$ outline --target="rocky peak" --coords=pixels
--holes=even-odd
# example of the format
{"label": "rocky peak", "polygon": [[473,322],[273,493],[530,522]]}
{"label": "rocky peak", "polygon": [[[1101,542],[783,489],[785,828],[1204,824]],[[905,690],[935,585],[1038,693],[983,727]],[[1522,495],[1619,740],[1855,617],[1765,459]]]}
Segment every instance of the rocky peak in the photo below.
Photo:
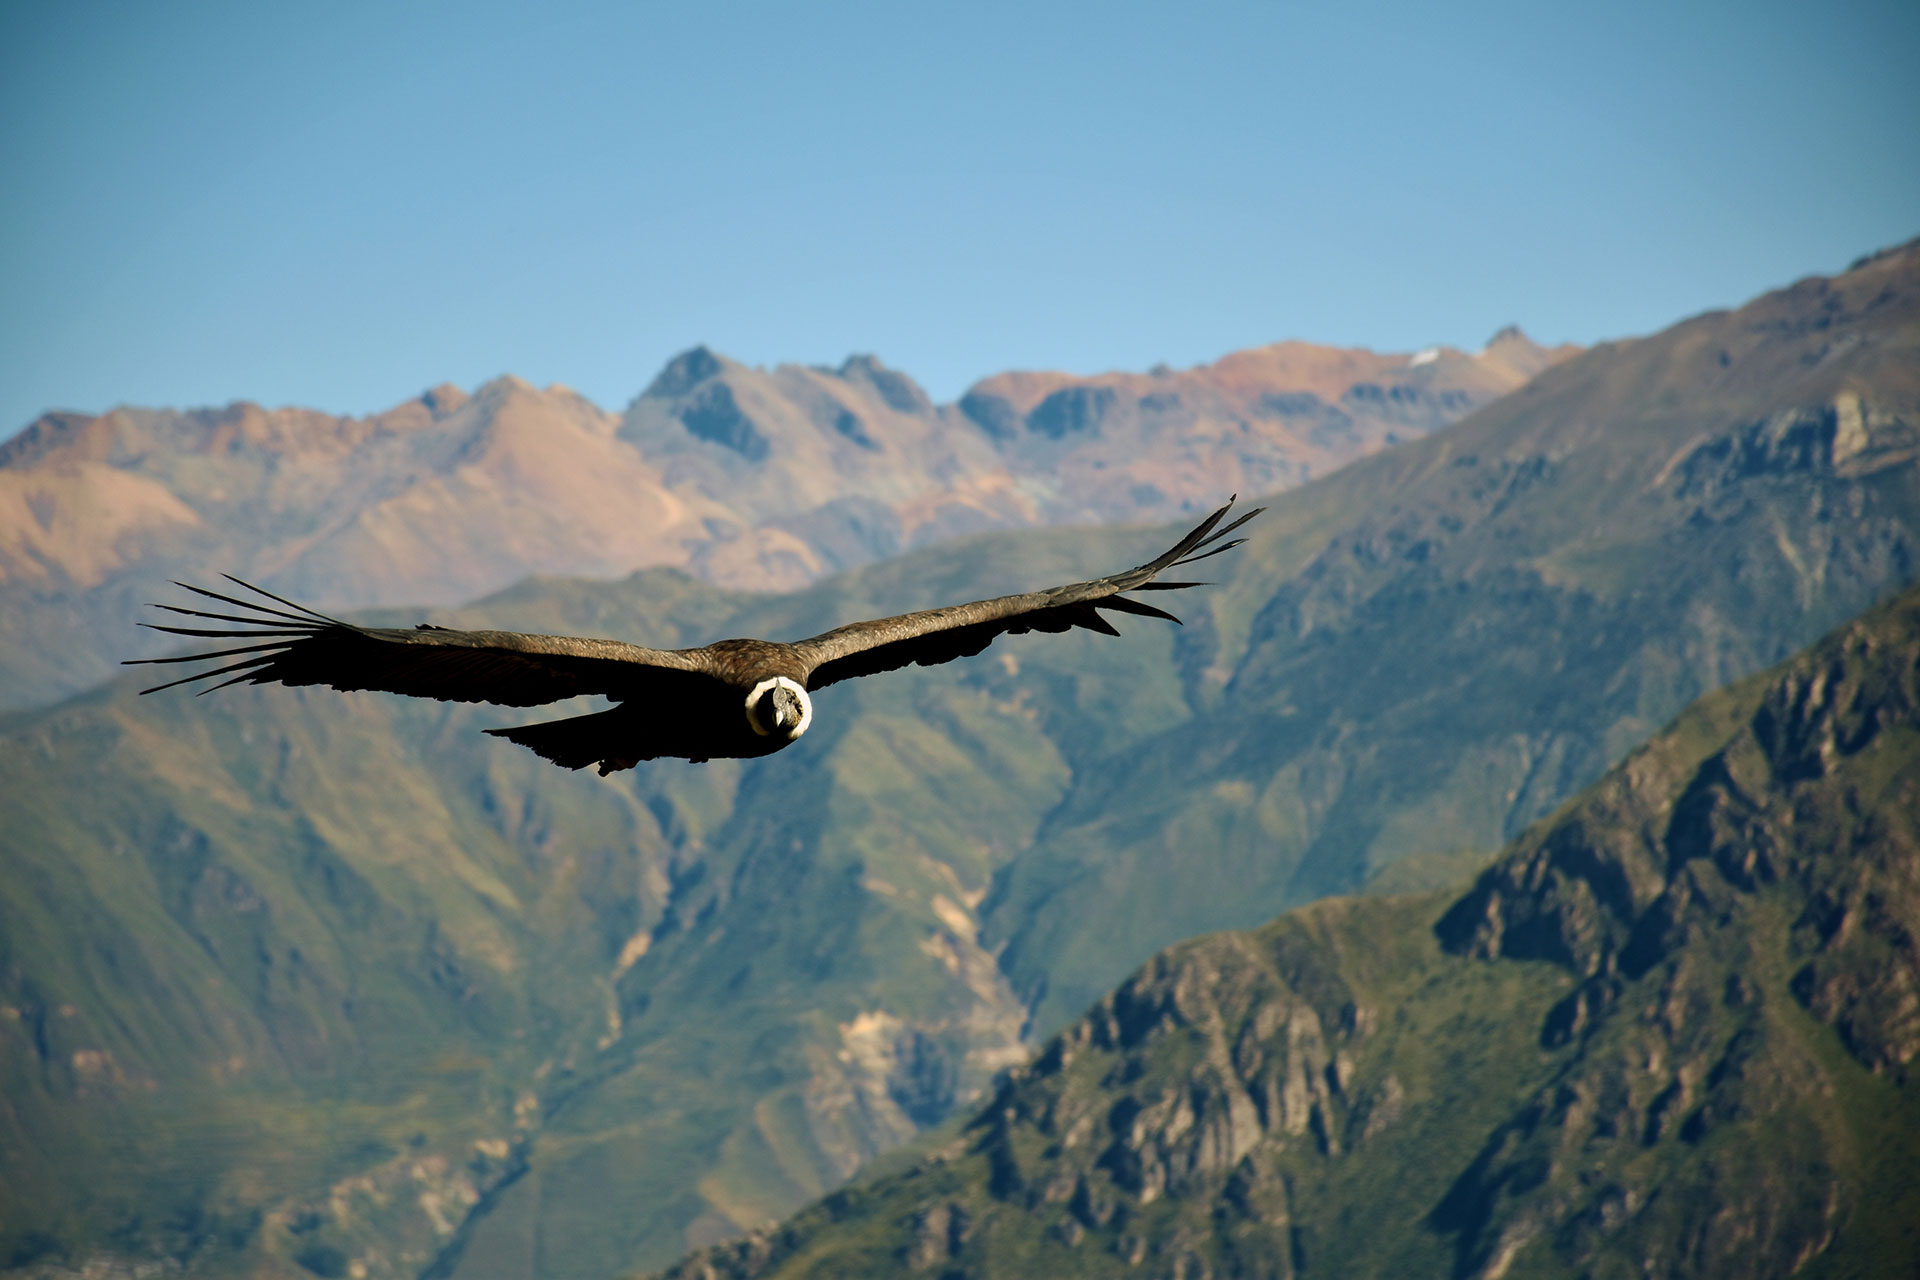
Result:
{"label": "rocky peak", "polygon": [[672,358],[643,392],[641,396],[671,398],[684,395],[702,383],[719,375],[727,363],[703,344],[689,349]]}
{"label": "rocky peak", "polygon": [[449,383],[443,382],[420,394],[419,401],[437,421],[457,411],[469,401],[469,397],[465,391]]}
{"label": "rocky peak", "polygon": [[849,355],[836,372],[842,379],[868,387],[889,408],[901,413],[920,415],[932,413],[934,406],[925,391],[909,376],[886,366],[871,354]]}
{"label": "rocky peak", "polygon": [[51,411],[43,414],[18,433],[0,444],[0,468],[26,467],[41,461],[63,446],[76,439],[85,428],[99,419],[92,415],[68,411]]}
{"label": "rocky peak", "polygon": [[1871,267],[1893,264],[1902,264],[1906,260],[1920,257],[1920,237],[1911,240],[1883,248],[1857,258],[1846,268],[1849,274]]}
{"label": "rocky peak", "polygon": [[490,379],[476,388],[473,398],[483,402],[497,402],[518,394],[527,393],[537,394],[535,388],[525,380],[514,374],[506,373]]}
{"label": "rocky peak", "polygon": [[1548,348],[1536,342],[1516,324],[1507,324],[1494,333],[1474,360],[1483,367],[1505,370],[1510,377],[1529,378],[1577,353],[1580,348],[1570,343]]}

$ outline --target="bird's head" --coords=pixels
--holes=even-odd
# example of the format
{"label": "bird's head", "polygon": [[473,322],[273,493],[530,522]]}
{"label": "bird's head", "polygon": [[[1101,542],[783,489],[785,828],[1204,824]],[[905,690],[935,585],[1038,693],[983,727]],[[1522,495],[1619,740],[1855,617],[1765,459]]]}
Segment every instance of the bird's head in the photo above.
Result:
{"label": "bird's head", "polygon": [[749,693],[745,704],[748,723],[756,734],[778,738],[790,742],[801,736],[810,724],[811,706],[806,690],[799,683],[785,676],[778,676],[759,682]]}

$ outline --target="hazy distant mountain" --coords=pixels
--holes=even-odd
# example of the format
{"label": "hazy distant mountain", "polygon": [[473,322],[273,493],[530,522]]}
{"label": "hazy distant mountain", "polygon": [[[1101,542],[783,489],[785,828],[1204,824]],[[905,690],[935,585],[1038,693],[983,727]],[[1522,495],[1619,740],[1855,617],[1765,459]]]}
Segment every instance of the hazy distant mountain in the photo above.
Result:
{"label": "hazy distant mountain", "polygon": [[1304,909],[1253,932],[1212,935],[1160,954],[1009,1077],[959,1134],[902,1171],[844,1189],[782,1226],[688,1260],[668,1273],[677,1280],[924,1275],[1283,1277],[1305,1275],[1907,1277],[1920,1253],[1920,1105],[1911,1068],[1920,1057],[1920,590],[1913,590],[1773,673],[1705,698],[1563,812],[1529,832],[1463,896],[1342,900]]}
{"label": "hazy distant mountain", "polygon": [[[279,688],[137,699],[123,682],[0,725],[0,1080],[0,1200],[29,1208],[0,1226],[0,1257],[173,1257],[206,1274],[365,1268],[368,1276],[574,1276],[656,1265],[789,1212],[961,1106],[1160,947],[1368,882],[1427,885],[1456,874],[1574,793],[1704,690],[1780,659],[1911,579],[1920,533],[1920,253],[1910,248],[1653,336],[1580,354],[1461,422],[1280,496],[1181,628],[1140,622],[1124,636],[1022,637],[959,666],[905,671],[823,692],[809,736],[770,762],[648,767],[609,781],[563,773],[476,731],[514,713]],[[775,597],[729,592],[664,569],[614,583],[542,579],[434,620],[687,643],[724,635],[806,636],[842,620],[1073,579],[1164,547],[1168,531],[1063,529],[948,541]]]}
{"label": "hazy distant mountain", "polygon": [[118,658],[157,650],[130,629],[140,605],[168,579],[231,572],[326,607],[467,601],[533,574],[619,576],[645,566],[680,566],[721,585],[782,589],[963,532],[1047,524],[1163,520],[1215,505],[1228,491],[1273,491],[1452,421],[1566,355],[1506,330],[1475,356],[1441,348],[1412,357],[1282,343],[1184,372],[1134,376],[1007,375],[978,385],[957,406],[936,407],[907,376],[860,356],[834,370],[789,366],[755,371],[698,347],[674,359],[620,417],[568,391],[501,377],[469,395],[447,386],[370,419],[240,404],[191,412],[121,409],[96,417],[51,413],[0,448],[0,706],[42,704],[106,678]]}

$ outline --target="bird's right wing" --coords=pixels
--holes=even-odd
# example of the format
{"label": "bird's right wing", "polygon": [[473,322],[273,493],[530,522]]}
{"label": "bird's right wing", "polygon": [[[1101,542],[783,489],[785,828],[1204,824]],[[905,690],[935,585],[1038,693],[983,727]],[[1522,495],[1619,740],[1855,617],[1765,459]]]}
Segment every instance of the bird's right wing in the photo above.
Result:
{"label": "bird's right wing", "polygon": [[1154,581],[1159,573],[1177,565],[1189,564],[1241,545],[1244,539],[1221,540],[1264,510],[1257,507],[1220,528],[1233,500],[1200,523],[1168,551],[1150,562],[1108,577],[1054,588],[847,625],[792,646],[808,669],[807,688],[817,689],[851,678],[898,669],[911,664],[934,665],[981,652],[1000,635],[1037,631],[1057,633],[1078,627],[1118,635],[1100,609],[1178,621],[1170,612],[1120,594],[1127,591],[1177,590],[1202,584]]}
{"label": "bird's right wing", "polygon": [[171,613],[237,625],[220,629],[140,624],[166,633],[206,639],[249,642],[204,653],[129,661],[128,665],[232,661],[141,691],[147,693],[225,674],[230,678],[201,692],[239,682],[324,685],[343,690],[375,690],[442,700],[532,706],[590,693],[620,699],[644,697],[679,699],[718,691],[720,684],[691,653],[650,649],[614,641],[493,631],[461,631],[423,625],[413,629],[365,628],[331,618],[230,577],[237,586],[286,608],[275,607],[185,584],[176,585],[241,612],[212,612],[171,605],[153,606]]}

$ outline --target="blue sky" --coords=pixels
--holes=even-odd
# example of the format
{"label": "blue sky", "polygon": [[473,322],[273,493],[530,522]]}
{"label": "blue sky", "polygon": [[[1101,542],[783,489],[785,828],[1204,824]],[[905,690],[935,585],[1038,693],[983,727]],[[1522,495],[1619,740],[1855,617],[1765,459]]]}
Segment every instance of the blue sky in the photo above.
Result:
{"label": "blue sky", "polygon": [[1920,5],[1906,3],[1010,5],[992,4],[165,4],[0,4],[0,437],[45,409],[257,401],[368,413],[444,380],[470,386],[502,372],[567,384],[617,409],[675,352],[700,341],[750,363],[825,362],[871,351],[950,400],[972,379],[1006,368],[1106,369],[1188,364],[1284,337],[1403,350],[1445,341],[1470,348],[1511,320],[1545,341],[1643,334],[1920,232]]}

